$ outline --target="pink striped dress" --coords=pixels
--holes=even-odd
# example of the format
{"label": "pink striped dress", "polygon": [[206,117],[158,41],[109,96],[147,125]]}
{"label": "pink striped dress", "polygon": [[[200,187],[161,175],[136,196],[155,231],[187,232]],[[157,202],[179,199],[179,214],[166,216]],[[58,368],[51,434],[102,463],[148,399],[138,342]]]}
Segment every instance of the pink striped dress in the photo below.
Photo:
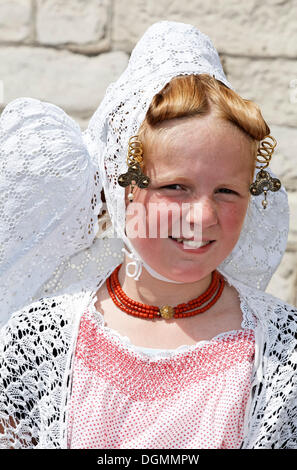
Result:
{"label": "pink striped dress", "polygon": [[251,375],[254,353],[254,334],[253,329],[236,330],[219,335],[209,341],[201,341],[192,346],[182,346],[174,350],[151,350],[134,346],[127,338],[104,326],[103,316],[91,304],[82,317],[77,342],[74,365],[71,402],[68,421],[68,447],[83,449],[149,449],[182,449],[239,448],[243,437],[243,427],[245,410],[251,387]]}

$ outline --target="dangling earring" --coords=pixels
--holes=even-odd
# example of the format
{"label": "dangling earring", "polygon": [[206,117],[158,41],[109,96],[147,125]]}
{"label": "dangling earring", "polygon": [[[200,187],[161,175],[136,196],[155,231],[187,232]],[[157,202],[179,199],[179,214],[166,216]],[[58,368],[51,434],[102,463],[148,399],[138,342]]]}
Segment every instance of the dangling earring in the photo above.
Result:
{"label": "dangling earring", "polygon": [[276,178],[272,178],[268,172],[263,169],[267,168],[270,162],[275,147],[277,143],[275,139],[270,135],[265,139],[271,139],[272,143],[267,140],[262,141],[258,150],[257,155],[256,161],[264,165],[262,166],[256,166],[256,168],[260,169],[256,177],[256,179],[250,186],[250,192],[253,196],[257,196],[264,193],[264,199],[261,204],[265,210],[268,204],[267,197],[267,191],[269,190],[275,192],[281,188],[281,184],[280,180]]}
{"label": "dangling earring", "polygon": [[127,187],[130,183],[131,187],[128,196],[129,201],[132,202],[134,198],[133,192],[136,185],[140,188],[147,188],[150,182],[150,178],[142,173],[142,169],[144,164],[143,159],[143,150],[141,142],[137,135],[130,137],[128,145],[128,152],[127,159],[128,171],[118,177],[118,184],[123,187]]}

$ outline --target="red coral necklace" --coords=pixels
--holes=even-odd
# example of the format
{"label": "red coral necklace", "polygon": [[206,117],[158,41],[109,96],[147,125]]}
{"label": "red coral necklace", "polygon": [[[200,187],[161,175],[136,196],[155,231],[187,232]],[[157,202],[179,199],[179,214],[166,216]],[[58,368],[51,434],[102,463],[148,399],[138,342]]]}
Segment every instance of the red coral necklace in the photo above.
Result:
{"label": "red coral necklace", "polygon": [[124,292],[121,287],[118,278],[118,271],[122,265],[119,265],[107,279],[107,287],[111,298],[116,306],[128,314],[141,318],[152,319],[161,317],[165,319],[176,318],[183,318],[193,316],[204,312],[211,308],[218,300],[222,293],[225,283],[223,276],[216,270],[212,272],[212,279],[210,284],[206,291],[196,298],[186,303],[182,303],[174,307],[167,305],[161,307],[153,306],[141,303],[129,298]]}

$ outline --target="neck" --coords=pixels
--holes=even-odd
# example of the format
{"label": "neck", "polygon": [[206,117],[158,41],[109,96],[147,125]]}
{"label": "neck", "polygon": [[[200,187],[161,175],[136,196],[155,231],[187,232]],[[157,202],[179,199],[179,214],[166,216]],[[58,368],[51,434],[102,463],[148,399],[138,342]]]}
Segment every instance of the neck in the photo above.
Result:
{"label": "neck", "polygon": [[138,281],[126,275],[126,265],[129,261],[126,255],[124,261],[119,271],[118,277],[121,287],[127,296],[136,301],[150,305],[160,306],[168,304],[172,306],[175,306],[181,303],[185,303],[197,297],[206,291],[211,282],[211,273],[202,279],[199,280],[192,283],[174,284],[159,280],[149,274],[149,272],[143,267],[142,272]]}

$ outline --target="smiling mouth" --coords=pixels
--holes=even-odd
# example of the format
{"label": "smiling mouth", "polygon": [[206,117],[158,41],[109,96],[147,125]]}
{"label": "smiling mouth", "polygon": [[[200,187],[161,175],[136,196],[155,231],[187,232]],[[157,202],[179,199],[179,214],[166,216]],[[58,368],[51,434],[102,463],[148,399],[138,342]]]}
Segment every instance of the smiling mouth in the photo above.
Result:
{"label": "smiling mouth", "polygon": [[184,245],[184,246],[189,248],[196,249],[210,244],[216,240],[208,240],[202,241],[197,240],[181,238],[175,238],[171,236],[168,237],[179,243]]}

